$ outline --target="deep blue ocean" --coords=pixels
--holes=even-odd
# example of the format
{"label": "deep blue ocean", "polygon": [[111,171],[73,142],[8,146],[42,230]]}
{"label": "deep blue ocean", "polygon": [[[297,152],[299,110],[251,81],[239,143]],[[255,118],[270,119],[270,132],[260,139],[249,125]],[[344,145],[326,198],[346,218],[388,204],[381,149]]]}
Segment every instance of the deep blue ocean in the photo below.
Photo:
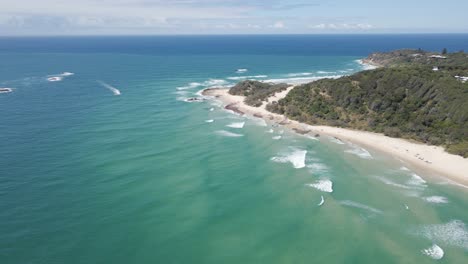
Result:
{"label": "deep blue ocean", "polygon": [[[253,119],[238,116],[226,111],[215,101],[192,103],[184,101],[206,87],[228,87],[243,79],[296,83],[350,74],[366,69],[358,61],[372,52],[406,48],[440,51],[445,47],[450,52],[468,49],[468,34],[414,35],[295,35],[225,36],[80,37],[0,37],[0,87],[13,88],[12,93],[0,93],[0,263],[353,263],[434,263],[441,250],[445,253],[439,263],[466,263],[468,259],[468,189],[441,179],[427,178],[417,170],[391,157],[347,143],[343,144],[324,137],[316,141]],[[327,182],[333,182],[333,193],[325,191]],[[323,196],[325,203],[318,206]]]}

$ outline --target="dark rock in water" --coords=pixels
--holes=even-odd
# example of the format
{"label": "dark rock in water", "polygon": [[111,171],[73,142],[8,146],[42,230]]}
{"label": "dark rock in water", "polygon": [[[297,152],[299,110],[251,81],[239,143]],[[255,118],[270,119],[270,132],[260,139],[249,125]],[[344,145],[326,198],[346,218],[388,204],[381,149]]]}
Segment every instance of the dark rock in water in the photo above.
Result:
{"label": "dark rock in water", "polygon": [[0,88],[0,93],[9,93],[13,91],[11,88]]}
{"label": "dark rock in water", "polygon": [[244,112],[240,111],[236,105],[236,103],[231,103],[233,104],[228,104],[226,107],[225,105],[225,109],[230,110],[238,114],[242,115],[246,114]]}
{"label": "dark rock in water", "polygon": [[184,101],[188,102],[201,102],[205,100],[204,98],[192,97],[194,98],[189,98]]}
{"label": "dark rock in water", "polygon": [[297,128],[293,128],[294,131],[299,134],[303,135],[308,133],[312,131],[308,130],[302,130]]}
{"label": "dark rock in water", "polygon": [[320,134],[315,134],[315,137],[320,137]]}

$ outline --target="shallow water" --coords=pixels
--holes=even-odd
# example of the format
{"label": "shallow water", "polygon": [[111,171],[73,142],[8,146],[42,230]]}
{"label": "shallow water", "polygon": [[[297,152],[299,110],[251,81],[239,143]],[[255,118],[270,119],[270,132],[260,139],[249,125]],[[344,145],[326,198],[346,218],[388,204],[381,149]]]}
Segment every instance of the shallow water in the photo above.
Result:
{"label": "shallow water", "polygon": [[[361,70],[362,66],[356,60],[375,50],[405,47],[440,49],[467,49],[468,35],[404,36],[372,36],[192,37],[191,42],[183,41],[178,37],[111,39],[92,38],[64,39],[3,39],[0,43],[0,87],[13,87],[14,92],[0,95],[0,245],[0,263],[357,263],[433,263],[443,253],[440,263],[465,263],[468,258],[468,190],[437,178],[430,178],[387,156],[359,146],[321,136],[317,141],[256,119],[245,118],[223,110],[216,101],[184,102],[205,87],[232,84],[246,76],[262,79],[314,78],[347,74]],[[57,82],[50,82],[46,79],[64,72],[76,73]],[[113,90],[97,81],[119,90],[120,97]]]}

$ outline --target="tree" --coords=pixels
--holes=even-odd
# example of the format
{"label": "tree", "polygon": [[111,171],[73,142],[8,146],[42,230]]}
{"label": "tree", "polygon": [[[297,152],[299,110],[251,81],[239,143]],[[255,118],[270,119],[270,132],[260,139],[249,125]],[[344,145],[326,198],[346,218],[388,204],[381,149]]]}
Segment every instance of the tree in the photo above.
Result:
{"label": "tree", "polygon": [[444,55],[447,54],[447,50],[445,47],[442,51],[443,56]]}

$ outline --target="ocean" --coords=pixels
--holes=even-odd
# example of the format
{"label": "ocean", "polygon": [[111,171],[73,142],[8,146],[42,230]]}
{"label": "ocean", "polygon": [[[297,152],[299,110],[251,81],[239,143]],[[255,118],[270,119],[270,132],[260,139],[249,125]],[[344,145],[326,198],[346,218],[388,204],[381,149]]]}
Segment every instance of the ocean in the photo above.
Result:
{"label": "ocean", "polygon": [[254,118],[247,118],[225,111],[217,101],[186,102],[206,87],[227,87],[247,78],[275,82],[299,83],[327,77],[346,75],[366,69],[357,61],[372,52],[404,48],[418,48],[439,51],[446,47],[449,51],[468,50],[468,35],[267,35],[263,36],[165,36],[143,37],[0,37],[0,87],[13,88],[12,93],[0,93],[0,263],[308,263],[435,263],[466,263],[468,259],[468,188],[438,177],[429,177],[394,158],[353,144],[322,136],[315,138],[303,136]]}

